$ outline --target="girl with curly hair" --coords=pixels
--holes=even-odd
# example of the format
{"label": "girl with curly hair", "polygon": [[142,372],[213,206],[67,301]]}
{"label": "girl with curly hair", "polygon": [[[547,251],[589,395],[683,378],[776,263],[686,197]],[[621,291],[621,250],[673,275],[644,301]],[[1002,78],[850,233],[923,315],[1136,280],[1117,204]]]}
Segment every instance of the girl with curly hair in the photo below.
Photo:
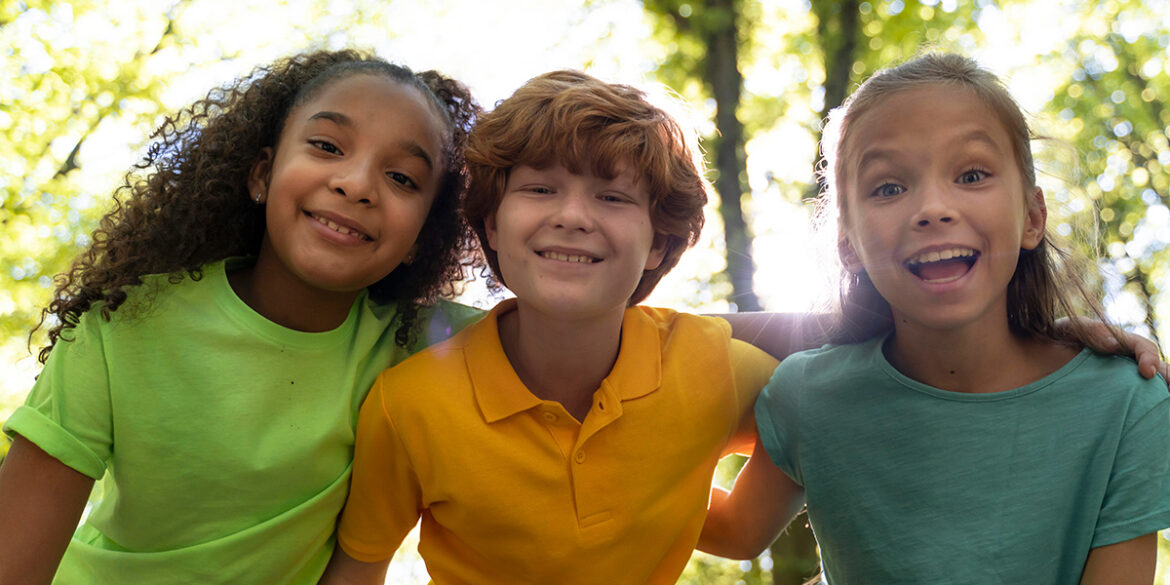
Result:
{"label": "girl with curly hair", "polygon": [[[315,583],[330,556],[335,522],[347,491],[358,407],[379,371],[479,316],[475,310],[435,300],[464,275],[471,239],[457,211],[467,184],[462,149],[479,107],[464,86],[433,71],[420,73],[353,51],[303,53],[257,69],[250,76],[218,89],[164,122],[145,158],[128,173],[87,249],[58,281],[55,297],[44,312],[49,342],[39,355],[45,366],[27,401],[4,426],[16,438],[0,476],[0,532],[9,544],[0,549],[0,583]],[[86,510],[93,482],[104,477],[100,498]]]}

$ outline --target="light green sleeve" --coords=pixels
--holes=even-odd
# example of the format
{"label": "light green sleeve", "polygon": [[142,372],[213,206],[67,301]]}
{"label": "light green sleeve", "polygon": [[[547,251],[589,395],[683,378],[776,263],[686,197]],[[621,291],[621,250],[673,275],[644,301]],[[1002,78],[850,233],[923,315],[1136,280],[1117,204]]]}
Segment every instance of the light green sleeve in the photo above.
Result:
{"label": "light green sleeve", "polygon": [[4,432],[10,435],[19,434],[68,466],[94,479],[99,479],[104,475],[107,461],[112,453],[113,441],[109,374],[105,357],[105,334],[109,324],[102,321],[94,310],[82,316],[76,328],[65,331],[54,347],[44,369],[38,378],[24,405],[18,408],[4,425]]}

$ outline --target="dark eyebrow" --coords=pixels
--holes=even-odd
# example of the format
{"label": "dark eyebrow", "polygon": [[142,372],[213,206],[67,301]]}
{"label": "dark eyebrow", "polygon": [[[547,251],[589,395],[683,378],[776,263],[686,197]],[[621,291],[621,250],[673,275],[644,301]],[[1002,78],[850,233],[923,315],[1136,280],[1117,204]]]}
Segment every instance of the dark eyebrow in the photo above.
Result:
{"label": "dark eyebrow", "polygon": [[323,119],[331,121],[339,125],[346,126],[353,126],[352,120],[347,116],[339,112],[327,111],[321,111],[309,117],[308,120],[311,121],[319,119]]}
{"label": "dark eyebrow", "polygon": [[429,170],[433,170],[434,164],[430,156],[422,146],[412,141],[403,141],[402,145],[409,153],[421,159],[425,163]]}
{"label": "dark eyebrow", "polygon": [[[331,121],[341,126],[352,127],[354,126],[352,119],[342,113],[331,111],[321,111],[307,118],[310,121],[321,119]],[[406,150],[412,155],[421,159],[429,169],[433,170],[434,163],[431,157],[423,147],[414,141],[406,140],[399,145]]]}

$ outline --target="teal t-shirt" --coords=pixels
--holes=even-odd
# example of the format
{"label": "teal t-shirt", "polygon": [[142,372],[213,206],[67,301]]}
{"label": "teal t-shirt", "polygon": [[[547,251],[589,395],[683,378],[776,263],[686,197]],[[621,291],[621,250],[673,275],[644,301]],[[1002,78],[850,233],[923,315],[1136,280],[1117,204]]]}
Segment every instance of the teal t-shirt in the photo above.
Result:
{"label": "teal t-shirt", "polygon": [[[92,310],[58,342],[26,402],[8,420],[4,431],[20,434],[67,465],[101,482],[102,492],[65,553],[55,584],[315,584],[331,554],[335,521],[347,494],[358,409],[377,374],[412,353],[394,344],[393,307],[374,305],[362,293],[340,328],[311,334],[283,328],[254,312],[234,294],[226,278],[224,261],[205,267],[204,278],[170,285],[164,277],[149,277],[107,323]],[[444,338],[482,314],[475,309],[447,303],[427,318],[430,325],[425,343]]]}
{"label": "teal t-shirt", "polygon": [[999,393],[967,394],[936,389],[902,375],[884,359],[881,339],[855,345],[829,346],[791,356],[780,365],[755,405],[760,436],[772,460],[806,490],[809,520],[820,546],[826,576],[830,584],[1078,584],[1090,548],[1129,540],[1170,526],[1170,398],[1163,379],[1142,380],[1131,360],[1084,351],[1056,372],[1023,387]]}

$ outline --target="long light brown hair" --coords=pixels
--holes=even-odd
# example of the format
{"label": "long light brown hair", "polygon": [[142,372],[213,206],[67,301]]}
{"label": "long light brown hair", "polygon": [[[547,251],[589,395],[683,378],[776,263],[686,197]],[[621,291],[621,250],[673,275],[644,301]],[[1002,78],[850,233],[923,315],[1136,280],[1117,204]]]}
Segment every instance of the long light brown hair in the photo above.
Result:
{"label": "long light brown hair", "polygon": [[[998,78],[969,58],[955,54],[932,53],[878,72],[862,84],[841,106],[830,113],[822,142],[822,171],[826,187],[821,200],[822,217],[838,217],[836,223],[840,238],[847,232],[850,219],[845,197],[839,191],[846,182],[846,166],[843,156],[853,125],[877,104],[903,91],[930,85],[943,85],[968,89],[993,112],[1009,135],[1026,193],[1032,193],[1037,185],[1031,145],[1034,138],[1022,110]],[[1051,233],[1046,229],[1039,246],[1032,250],[1022,250],[1016,269],[1008,285],[1007,304],[1009,326],[1014,335],[1084,346],[1092,336],[1079,321],[1073,320],[1061,328],[1054,323],[1061,317],[1089,314],[1105,322],[1100,304],[1083,286],[1084,261],[1054,245]],[[852,273],[842,269],[838,319],[829,332],[830,341],[841,343],[859,342],[888,333],[894,327],[890,305],[882,298],[865,272]],[[1120,333],[1111,327],[1115,337]]]}

